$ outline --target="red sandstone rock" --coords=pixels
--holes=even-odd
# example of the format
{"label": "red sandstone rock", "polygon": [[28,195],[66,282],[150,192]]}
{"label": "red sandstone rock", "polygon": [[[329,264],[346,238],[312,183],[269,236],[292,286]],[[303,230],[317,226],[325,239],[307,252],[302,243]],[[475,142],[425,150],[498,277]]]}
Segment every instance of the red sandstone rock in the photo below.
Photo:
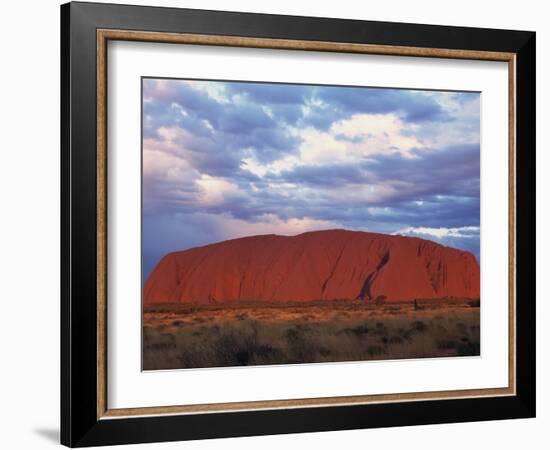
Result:
{"label": "red sandstone rock", "polygon": [[382,295],[389,301],[450,297],[463,298],[479,298],[480,280],[479,266],[474,256],[470,253],[418,238],[341,230],[307,232],[296,236],[260,235],[231,240],[168,254],[162,258],[150,275],[144,286],[144,304],[178,302],[182,303],[195,302],[201,303],[231,301],[302,301],[344,299],[359,299],[371,301]]}

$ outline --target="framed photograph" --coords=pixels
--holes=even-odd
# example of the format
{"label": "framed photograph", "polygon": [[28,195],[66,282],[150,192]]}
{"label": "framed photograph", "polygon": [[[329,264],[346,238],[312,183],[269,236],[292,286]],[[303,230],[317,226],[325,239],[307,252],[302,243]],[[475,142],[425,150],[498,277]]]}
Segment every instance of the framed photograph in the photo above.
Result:
{"label": "framed photograph", "polygon": [[61,441],[70,447],[535,417],[535,32],[69,2],[61,7],[61,138],[62,264],[61,333]]}

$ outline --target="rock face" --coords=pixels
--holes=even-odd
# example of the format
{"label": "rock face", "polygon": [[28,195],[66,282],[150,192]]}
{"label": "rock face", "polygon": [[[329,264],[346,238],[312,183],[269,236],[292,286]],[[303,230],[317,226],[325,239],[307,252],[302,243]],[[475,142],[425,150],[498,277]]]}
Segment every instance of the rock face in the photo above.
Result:
{"label": "rock face", "polygon": [[447,297],[464,298],[478,298],[480,291],[479,265],[471,253],[440,245],[431,241],[410,237],[341,230],[307,232],[296,236],[260,235],[231,240],[168,254],[162,258],[150,275],[144,286],[144,303],[201,303],[231,301],[301,301],[345,299],[357,299],[372,301],[383,295],[386,302]]}

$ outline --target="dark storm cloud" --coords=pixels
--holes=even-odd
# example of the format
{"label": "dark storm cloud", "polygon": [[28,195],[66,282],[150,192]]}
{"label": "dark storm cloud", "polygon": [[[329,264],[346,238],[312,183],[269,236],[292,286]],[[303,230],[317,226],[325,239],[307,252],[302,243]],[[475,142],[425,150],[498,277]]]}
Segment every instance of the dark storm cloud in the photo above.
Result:
{"label": "dark storm cloud", "polygon": [[404,121],[415,122],[423,122],[437,120],[449,120],[450,118],[443,110],[436,100],[418,91],[378,88],[315,86],[287,85],[252,83],[231,83],[228,89],[231,94],[240,95],[257,104],[269,105],[275,117],[286,122],[326,130],[336,121],[348,118],[359,113],[397,113]]}
{"label": "dark storm cloud", "polygon": [[358,87],[349,87],[337,89],[330,87],[318,87],[313,90],[312,98],[319,105],[303,118],[302,123],[324,130],[328,129],[334,121],[348,118],[356,114],[365,113],[374,114],[395,113],[404,121],[417,123],[421,122],[451,120],[436,100],[417,91],[376,88],[367,89]]}
{"label": "dark storm cloud", "polygon": [[334,108],[351,113],[381,113],[398,112],[406,120],[414,122],[446,118],[441,106],[433,99],[415,91],[388,89],[369,89],[350,87],[344,89],[318,88],[316,92],[317,97]]}
{"label": "dark storm cloud", "polygon": [[[143,180],[144,211],[143,236],[145,275],[165,252],[234,237],[240,223],[253,232],[278,232],[265,226],[293,223],[304,224],[302,230],[322,226],[414,235],[471,251],[479,257],[480,185],[479,113],[474,106],[480,94],[456,93],[434,94],[418,91],[246,83],[195,82],[144,80],[143,125],[144,151],[152,152],[146,163],[152,165]],[[373,142],[385,142],[360,129],[354,134],[332,125],[359,114],[393,114],[400,129],[386,132],[387,147],[372,149]],[[301,154],[308,133],[316,135],[330,157],[309,160]],[[429,146],[404,150],[399,147],[401,138],[416,139],[420,146],[429,141]],[[458,115],[442,105],[453,103],[455,110],[474,112]],[[274,168],[270,165],[291,157],[296,161]],[[340,158],[341,147],[354,149],[346,158]],[[445,96],[445,102],[438,101],[438,95]],[[159,154],[174,158],[165,160]],[[440,139],[451,134],[453,139]]]}
{"label": "dark storm cloud", "polygon": [[306,99],[311,96],[314,88],[310,86],[286,84],[262,83],[226,83],[227,90],[230,95],[241,95],[246,97],[251,101],[258,104],[270,105],[291,104],[303,104]]}
{"label": "dark storm cloud", "polygon": [[[155,92],[156,80],[144,80],[144,138],[162,139],[158,129],[176,126],[192,134],[182,144],[193,150],[200,151],[204,156],[195,158],[200,168],[212,175],[227,175],[227,168],[237,170],[239,166],[235,161],[239,161],[249,153],[253,154],[258,161],[265,162],[280,158],[281,154],[295,152],[300,141],[281,124],[267,114],[259,105],[252,103],[236,103],[222,104],[207,94],[181,82],[169,82],[165,91]],[[214,163],[205,160],[217,159]]]}
{"label": "dark storm cloud", "polygon": [[[201,144],[201,151],[206,152],[213,157],[217,154],[230,154],[229,159],[242,158],[251,153],[258,161],[265,163],[296,152],[301,142],[300,138],[292,134],[287,125],[302,127],[309,126],[325,131],[335,122],[360,113],[396,113],[404,120],[414,121],[441,120],[445,115],[436,101],[420,93],[402,90],[382,89],[315,87],[292,85],[242,83],[224,83],[227,93],[235,98],[243,98],[248,101],[221,103],[203,91],[198,90],[185,83],[173,81],[165,81],[168,87],[163,90],[157,88],[157,80],[145,79],[144,84],[144,138],[159,138],[159,128],[177,126],[199,137],[210,139],[211,143]],[[359,143],[363,137],[349,137],[340,134],[336,139]],[[217,174],[215,167],[227,168],[227,163],[201,166],[209,169],[211,174]]]}
{"label": "dark storm cloud", "polygon": [[362,183],[375,185],[396,186],[407,185],[407,189],[395,189],[399,192],[391,198],[396,201],[403,201],[411,199],[422,200],[422,196],[449,195],[460,198],[479,197],[479,177],[480,171],[479,144],[455,146],[440,150],[411,150],[411,156],[405,156],[398,152],[373,155],[356,163],[332,165],[299,166],[291,170],[284,171],[277,175],[268,175],[267,178],[273,181],[295,182],[320,187],[331,187]]}
{"label": "dark storm cloud", "polygon": [[479,178],[480,174],[479,144],[453,146],[440,150],[411,150],[412,158],[406,157],[398,153],[381,154],[370,157],[363,163],[363,167],[368,171],[373,179],[382,182],[395,181],[405,182],[411,187],[408,191],[402,193],[403,198],[408,198],[412,195],[425,194],[451,195],[457,197],[479,197]]}
{"label": "dark storm cloud", "polygon": [[289,124],[297,124],[299,120],[303,117],[303,107],[308,99],[312,98],[313,88],[309,86],[295,85],[286,85],[259,83],[227,83],[227,90],[230,95],[234,95],[241,96],[252,103],[267,106],[273,115],[274,119]]}

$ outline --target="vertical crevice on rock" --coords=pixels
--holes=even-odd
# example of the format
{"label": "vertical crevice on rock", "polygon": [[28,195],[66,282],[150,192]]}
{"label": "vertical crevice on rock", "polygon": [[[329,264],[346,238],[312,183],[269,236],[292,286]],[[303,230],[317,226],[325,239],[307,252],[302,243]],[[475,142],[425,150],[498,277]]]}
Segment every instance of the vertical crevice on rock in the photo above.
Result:
{"label": "vertical crevice on rock", "polygon": [[333,276],[340,261],[345,249],[347,245],[347,241],[342,247],[342,248],[331,270],[328,277],[327,277],[322,285],[322,293],[323,295],[325,291],[328,283]]}
{"label": "vertical crevice on rock", "polygon": [[390,254],[389,249],[383,256],[377,266],[375,270],[368,275],[364,282],[360,292],[356,299],[364,300],[366,299],[368,300],[372,300],[371,287],[373,283],[382,269],[388,262],[390,258]]}

